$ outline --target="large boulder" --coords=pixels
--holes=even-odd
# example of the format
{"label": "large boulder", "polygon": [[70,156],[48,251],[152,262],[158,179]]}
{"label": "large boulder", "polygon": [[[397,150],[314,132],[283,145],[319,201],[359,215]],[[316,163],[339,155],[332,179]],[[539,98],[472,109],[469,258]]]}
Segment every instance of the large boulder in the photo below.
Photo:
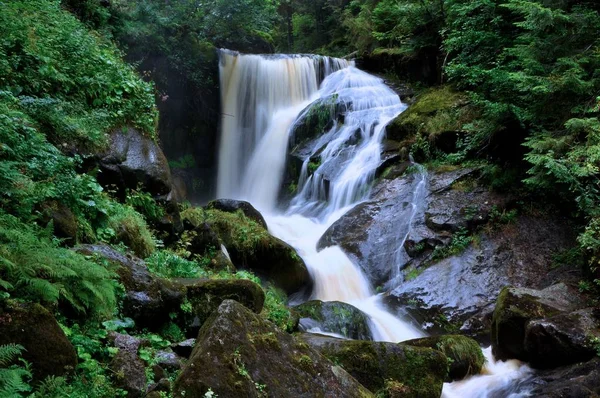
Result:
{"label": "large boulder", "polygon": [[369,318],[364,312],[349,304],[337,301],[329,302],[325,302],[318,300],[313,300],[294,307],[294,311],[300,316],[300,328],[305,331],[335,333],[350,339],[363,340],[372,340],[372,336],[369,325]]}
{"label": "large boulder", "polygon": [[179,309],[185,297],[186,291],[183,285],[164,279],[155,277],[149,271],[144,261],[128,253],[124,254],[106,245],[98,244],[94,245],[79,245],[75,250],[82,254],[99,256],[115,266],[121,282],[125,288],[125,297],[123,301],[123,315],[133,318],[138,326],[155,330],[170,320],[170,313]]}
{"label": "large boulder", "polygon": [[440,336],[427,337],[402,342],[407,345],[432,348],[441,352],[450,360],[449,372],[447,381],[461,380],[470,375],[475,375],[480,373],[485,362],[485,358],[479,344],[474,340],[468,337],[460,335],[446,335]]}
{"label": "large boulder", "polygon": [[166,195],[170,193],[172,184],[169,164],[160,147],[151,139],[132,128],[117,130],[112,134],[110,148],[107,153],[101,155],[100,166],[101,173],[98,178],[99,182],[103,185],[112,185],[121,190],[127,188],[136,190],[141,184],[145,190],[155,195]]}
{"label": "large boulder", "polygon": [[[493,352],[496,358],[503,360],[513,358],[527,361],[531,360],[531,353],[525,349],[525,340],[527,328],[530,321],[551,317],[562,313],[576,310],[581,304],[576,292],[565,284],[561,283],[542,290],[508,287],[504,288],[498,297],[493,317],[491,331]],[[535,332],[540,326],[532,325]],[[530,347],[535,347],[533,340]]]}
{"label": "large boulder", "polygon": [[306,289],[310,289],[312,282],[309,272],[303,260],[291,246],[270,234],[262,225],[247,216],[240,210],[232,213],[210,208],[205,209],[191,208],[182,213],[186,223],[196,227],[206,224],[216,235],[227,251],[234,266],[251,270],[264,279],[272,281],[275,285],[290,294]]}
{"label": "large boulder", "polygon": [[145,364],[138,355],[138,351],[142,342],[140,339],[124,334],[116,333],[112,332],[109,336],[109,339],[118,350],[111,362],[111,369],[115,375],[115,386],[128,392],[128,397],[138,398],[144,396],[147,388],[147,381],[145,371]]}
{"label": "large boulder", "polygon": [[536,368],[552,368],[575,363],[587,361],[593,358],[597,353],[592,343],[592,339],[600,337],[600,321],[598,312],[589,308],[574,312],[561,314],[542,319],[531,320],[527,323],[525,333],[524,348],[532,366]]}
{"label": "large boulder", "polygon": [[372,391],[378,391],[389,387],[386,382],[390,380],[405,386],[402,397],[439,398],[441,394],[443,383],[447,376],[447,359],[445,355],[438,351],[426,348],[394,343],[348,340],[309,334],[305,334],[301,337],[312,347],[335,363],[339,364],[361,383]]}
{"label": "large boulder", "polygon": [[261,213],[252,206],[249,202],[229,199],[218,199],[212,201],[207,204],[206,208],[219,210],[225,212],[235,213],[239,210],[248,218],[254,221],[260,225],[267,230],[267,224],[264,218]]}
{"label": "large boulder", "polygon": [[40,381],[49,376],[61,376],[74,371],[77,364],[77,354],[73,346],[67,338],[52,314],[39,304],[29,303],[19,303],[11,301],[5,301],[0,308],[0,345],[13,344],[21,344],[25,349],[21,356],[32,365],[32,371],[35,380]]}
{"label": "large boulder", "polygon": [[186,334],[190,337],[195,337],[203,324],[207,320],[214,310],[216,310],[224,300],[234,300],[249,309],[258,314],[262,311],[265,298],[265,294],[262,288],[257,284],[249,280],[216,280],[202,279],[198,280],[190,279],[179,279],[175,281],[186,287],[186,296],[188,301],[191,305],[189,312],[183,312],[184,323]]}
{"label": "large boulder", "polygon": [[275,326],[233,300],[225,300],[205,323],[199,333],[197,341],[189,361],[175,382],[175,396],[203,397],[210,390],[218,397],[235,397],[239,396],[254,397],[272,396],[279,397],[372,397],[371,393],[344,371],[324,358],[304,343],[281,331]]}

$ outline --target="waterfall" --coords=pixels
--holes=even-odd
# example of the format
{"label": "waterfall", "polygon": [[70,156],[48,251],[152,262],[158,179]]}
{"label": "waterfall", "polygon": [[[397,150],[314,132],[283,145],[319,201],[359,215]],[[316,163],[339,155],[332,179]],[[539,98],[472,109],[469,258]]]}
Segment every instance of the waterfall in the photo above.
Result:
{"label": "waterfall", "polygon": [[[396,342],[424,336],[420,329],[388,312],[383,306],[363,273],[337,245],[317,252],[317,242],[329,227],[355,205],[368,198],[376,169],[381,163],[381,143],[385,134],[385,126],[406,108],[397,95],[380,79],[359,70],[350,62],[332,58],[308,56],[272,56],[242,55],[222,50],[220,59],[223,114],[219,158],[218,197],[248,200],[263,213],[272,234],[293,246],[305,262],[314,281],[313,298],[325,301],[342,301],[354,305],[369,316],[374,340]],[[295,122],[310,103],[324,99],[333,99],[345,109],[343,121],[334,121],[331,128],[320,137],[316,138],[305,155],[298,183],[298,192],[285,211],[277,210],[276,202],[283,176],[290,135]],[[489,352],[488,376],[477,376],[459,383],[445,384],[444,397],[482,397],[521,377],[525,367],[515,363],[504,365],[495,363]],[[397,259],[404,255],[403,247],[426,192],[427,176],[423,169],[419,169],[413,191],[412,210],[404,228],[398,234]],[[308,162],[318,156],[319,167],[309,173]],[[395,282],[400,272],[395,263],[391,265]]]}
{"label": "waterfall", "polygon": [[219,155],[217,197],[241,198],[249,201],[259,207],[273,209],[281,182],[287,147],[289,128],[303,108],[315,99],[321,77],[350,65],[348,61],[316,56],[273,56],[243,55],[223,49],[220,53],[221,98],[222,105],[221,137]]}

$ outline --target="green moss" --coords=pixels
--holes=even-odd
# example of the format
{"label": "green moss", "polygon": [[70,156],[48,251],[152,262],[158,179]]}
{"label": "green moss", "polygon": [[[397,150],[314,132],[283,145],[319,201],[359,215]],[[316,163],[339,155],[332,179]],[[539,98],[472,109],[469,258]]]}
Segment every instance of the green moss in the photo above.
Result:
{"label": "green moss", "polygon": [[421,347],[428,347],[439,351],[445,355],[449,361],[449,378],[445,381],[459,380],[471,375],[479,374],[485,362],[485,358],[479,345],[476,341],[468,337],[460,335],[446,335],[444,336],[437,336],[408,341],[405,344]]}
{"label": "green moss", "polygon": [[115,234],[108,238],[109,243],[123,243],[128,247],[138,256],[142,258],[147,258],[154,252],[156,245],[148,227],[143,217],[130,206],[114,203],[111,208],[107,225]]}

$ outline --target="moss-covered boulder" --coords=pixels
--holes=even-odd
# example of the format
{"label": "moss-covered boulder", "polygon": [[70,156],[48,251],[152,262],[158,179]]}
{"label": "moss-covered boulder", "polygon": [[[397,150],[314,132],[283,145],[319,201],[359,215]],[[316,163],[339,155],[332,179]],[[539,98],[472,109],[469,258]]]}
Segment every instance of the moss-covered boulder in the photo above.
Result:
{"label": "moss-covered boulder", "polygon": [[560,283],[543,290],[537,290],[524,288],[506,287],[499,294],[493,316],[491,333],[493,354],[500,360],[515,359],[530,361],[530,356],[525,349],[525,338],[527,324],[532,320],[540,319],[575,310],[580,304],[575,298],[579,296],[564,284]]}
{"label": "moss-covered boulder", "polygon": [[74,250],[83,254],[98,256],[114,266],[121,282],[125,288],[125,297],[123,301],[123,314],[134,319],[137,325],[154,330],[158,329],[165,323],[170,321],[169,314],[180,307],[185,297],[186,291],[184,286],[165,279],[154,277],[149,271],[144,261],[128,253],[124,254],[106,245],[99,244],[95,245],[80,245]]}
{"label": "moss-covered boulder", "polygon": [[304,145],[309,141],[321,136],[333,127],[335,121],[343,122],[343,116],[351,105],[339,100],[337,95],[333,95],[328,97],[319,99],[314,102],[304,109],[292,127],[290,138],[291,153]]}
{"label": "moss-covered boulder", "polygon": [[200,331],[192,354],[187,364],[175,382],[175,396],[202,397],[210,390],[218,397],[262,397],[266,396],[283,397],[372,397],[371,393],[343,370],[330,362],[304,343],[281,331],[277,327],[233,300],[225,300],[205,323]]}
{"label": "moss-covered boulder", "polygon": [[459,112],[465,105],[467,100],[464,94],[454,91],[448,86],[443,86],[429,89],[423,92],[417,97],[415,102],[405,111],[397,117],[386,127],[387,137],[392,140],[401,141],[418,133],[424,132],[432,136],[448,131],[461,131],[463,119],[457,118]]}
{"label": "moss-covered boulder", "polygon": [[258,314],[262,311],[265,298],[265,294],[262,288],[257,284],[249,280],[237,280],[229,279],[223,280],[195,279],[178,279],[176,282],[186,287],[186,298],[190,305],[185,311],[179,311],[185,321],[183,325],[189,338],[197,336],[199,329],[209,317],[220,305],[224,300],[234,300],[249,309]]}
{"label": "moss-covered boulder", "polygon": [[221,242],[226,248],[235,267],[249,269],[264,279],[269,280],[290,295],[303,289],[310,289],[312,282],[310,275],[303,261],[292,247],[279,239],[274,237],[261,225],[252,219],[247,217],[241,210],[232,213],[214,209],[190,208],[181,214],[187,222],[197,226],[206,223],[216,234]]}
{"label": "moss-covered boulder", "polygon": [[234,213],[240,210],[248,218],[254,221],[260,225],[267,230],[267,224],[264,218],[261,213],[252,206],[249,202],[229,199],[218,199],[212,201],[207,204],[206,208],[219,210],[225,212]]}
{"label": "moss-covered boulder", "polygon": [[355,307],[349,304],[337,301],[331,302],[325,302],[318,300],[314,300],[301,304],[293,309],[300,317],[300,328],[305,331],[310,331],[316,328],[323,332],[334,333],[339,334],[347,338],[359,340],[372,340],[372,335],[369,326],[369,319],[367,315]]}
{"label": "moss-covered boulder", "polygon": [[593,343],[594,338],[600,338],[600,312],[589,308],[570,313],[563,313],[547,318],[531,321],[526,325],[524,347],[532,367],[539,368],[552,368],[587,361],[593,358],[597,353]]}
{"label": "moss-covered boulder", "polygon": [[436,398],[440,397],[444,381],[447,376],[447,359],[445,355],[436,350],[402,344],[366,341],[346,340],[316,335],[305,334],[301,337],[312,347],[331,360],[341,366],[361,383],[372,391],[380,391],[390,387],[387,382],[392,381],[404,386],[403,397]]}
{"label": "moss-covered boulder", "polygon": [[444,354],[450,361],[449,372],[447,381],[461,380],[468,376],[472,375],[479,374],[485,362],[485,358],[479,345],[476,341],[471,338],[460,335],[445,335],[441,336],[426,337],[403,342],[403,344],[420,347],[426,347],[434,349]]}
{"label": "moss-covered boulder", "polygon": [[29,303],[19,303],[12,301],[6,301],[0,304],[0,345],[13,344],[21,344],[25,349],[21,356],[32,365],[32,371],[35,380],[42,380],[48,376],[61,376],[74,371],[77,364],[77,354],[74,348],[67,338],[52,314],[39,304]]}

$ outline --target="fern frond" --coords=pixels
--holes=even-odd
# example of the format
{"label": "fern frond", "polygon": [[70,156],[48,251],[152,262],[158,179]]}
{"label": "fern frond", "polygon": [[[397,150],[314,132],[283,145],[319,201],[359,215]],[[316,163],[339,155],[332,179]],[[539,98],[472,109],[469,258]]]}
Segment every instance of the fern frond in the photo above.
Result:
{"label": "fern frond", "polygon": [[5,367],[9,365],[13,361],[25,350],[23,346],[18,344],[8,344],[6,345],[0,345],[0,367]]}

